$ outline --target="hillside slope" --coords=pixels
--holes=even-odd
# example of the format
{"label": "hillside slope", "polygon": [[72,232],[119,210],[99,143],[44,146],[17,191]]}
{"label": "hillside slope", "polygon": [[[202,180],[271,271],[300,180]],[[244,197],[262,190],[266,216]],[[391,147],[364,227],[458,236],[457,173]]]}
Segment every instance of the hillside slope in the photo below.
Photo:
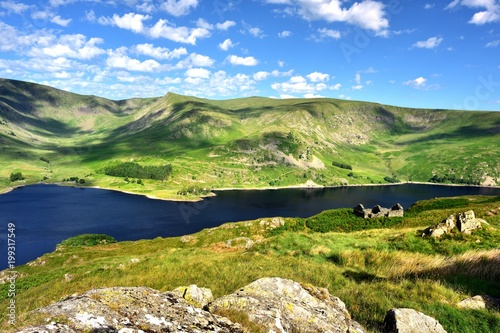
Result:
{"label": "hillside slope", "polygon": [[[179,191],[196,196],[198,188],[236,188],[297,185],[306,183],[327,186],[353,184],[383,183],[387,181],[429,181],[483,184],[500,184],[500,113],[411,109],[371,103],[321,98],[280,100],[257,97],[218,101],[178,95],[170,93],[158,98],[113,101],[93,96],[83,96],[32,83],[10,80],[0,80],[0,186],[4,188],[37,181],[58,182],[72,178],[84,179],[86,185],[106,187],[162,197],[176,198]],[[174,174],[166,181],[140,180],[111,177],[104,174],[105,167],[119,162],[132,161],[144,165],[172,165]],[[11,182],[9,176],[14,172],[21,172],[26,180]]]}

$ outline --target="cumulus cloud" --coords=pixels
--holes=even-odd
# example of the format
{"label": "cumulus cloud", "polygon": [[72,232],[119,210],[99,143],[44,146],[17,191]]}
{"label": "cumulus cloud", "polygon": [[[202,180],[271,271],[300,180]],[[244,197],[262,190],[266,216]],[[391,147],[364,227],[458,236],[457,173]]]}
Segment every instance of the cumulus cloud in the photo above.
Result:
{"label": "cumulus cloud", "polygon": [[325,28],[320,28],[322,29],[318,29],[318,31],[320,34],[320,38],[330,38],[337,39],[341,38],[341,34],[339,31]]}
{"label": "cumulus cloud", "polygon": [[343,22],[373,31],[378,34],[385,35],[389,26],[389,22],[384,11],[385,6],[382,2],[371,0],[363,0],[359,2],[354,2],[351,6],[346,6],[346,1],[336,0],[292,0],[286,1],[274,0],[267,0],[267,3],[280,4],[289,6],[287,12],[291,12],[296,13],[307,21],[317,20],[321,20],[329,22]]}
{"label": "cumulus cloud", "polygon": [[244,57],[240,57],[235,55],[231,55],[227,57],[226,60],[233,65],[253,66],[257,65],[258,64],[258,60],[251,56]]}
{"label": "cumulus cloud", "polygon": [[179,58],[184,55],[188,54],[187,50],[183,47],[177,48],[173,50],[169,50],[168,48],[158,47],[154,47],[153,44],[146,43],[142,44],[135,45],[135,51],[139,54],[149,56],[158,59],[169,60]]}
{"label": "cumulus cloud", "polygon": [[175,65],[175,69],[182,69],[196,67],[212,67],[214,64],[215,62],[216,61],[208,56],[195,53],[190,53],[189,56],[184,59],[180,61]]}
{"label": "cumulus cloud", "polygon": [[106,52],[96,45],[101,44],[104,42],[101,38],[91,38],[87,41],[87,37],[81,34],[76,34],[74,35],[63,35],[59,37],[48,35],[35,41],[28,53],[29,56],[34,57],[50,57],[54,58],[63,57],[88,60]]}
{"label": "cumulus cloud", "polygon": [[410,47],[412,48],[424,48],[431,49],[435,48],[440,45],[443,40],[443,38],[439,37],[432,37],[424,41],[419,41],[415,43]]}
{"label": "cumulus cloud", "polygon": [[269,72],[263,71],[259,71],[253,75],[253,79],[257,81],[261,81],[267,79],[271,74]]}
{"label": "cumulus cloud", "polygon": [[330,77],[329,74],[322,73],[318,72],[314,72],[307,75],[307,77],[312,82],[324,82],[328,81]]}
{"label": "cumulus cloud", "polygon": [[232,39],[226,39],[221,43],[219,44],[219,48],[225,51],[227,51],[231,48],[235,46],[231,40]]}
{"label": "cumulus cloud", "polygon": [[409,86],[416,89],[421,89],[425,87],[428,80],[423,77],[419,77],[413,80],[409,80],[403,83],[404,85]]}
{"label": "cumulus cloud", "polygon": [[292,34],[292,32],[287,30],[285,30],[283,31],[278,33],[278,36],[281,38],[286,38],[291,36]]}
{"label": "cumulus cloud", "polygon": [[191,28],[183,26],[176,26],[165,19],[160,19],[152,26],[145,26],[144,22],[151,19],[151,16],[134,13],[128,13],[121,16],[115,14],[111,17],[102,17],[95,19],[92,12],[88,12],[86,15],[87,20],[92,21],[92,19],[103,25],[111,25],[145,35],[152,38],[163,38],[182,43],[196,45],[196,41],[199,39],[207,38],[211,36],[210,30],[214,27],[204,20],[201,19],[197,21],[197,28]]}
{"label": "cumulus cloud", "polygon": [[193,78],[200,78],[205,79],[209,78],[211,73],[209,70],[202,68],[190,68],[192,69],[188,69],[185,73],[185,76]]}
{"label": "cumulus cloud", "polygon": [[318,72],[314,72],[306,75],[306,77],[299,75],[292,76],[288,81],[282,82],[277,82],[272,84],[271,87],[282,95],[295,94],[300,94],[304,96],[307,94],[310,96],[316,96],[319,92],[327,90],[336,90],[340,89],[340,84],[336,84],[333,86],[328,86],[325,82],[329,80],[330,76],[326,74]]}
{"label": "cumulus cloud", "polygon": [[500,46],[500,40],[494,40],[496,41],[489,42],[484,46],[488,47],[495,47]]}
{"label": "cumulus cloud", "polygon": [[126,30],[130,30],[136,33],[142,33],[146,30],[144,25],[144,21],[148,20],[152,17],[148,15],[137,14],[131,12],[120,16],[115,14],[111,17],[101,17],[97,20],[100,24],[105,25],[112,25]]}
{"label": "cumulus cloud", "polygon": [[226,21],[222,23],[218,23],[216,24],[216,28],[219,30],[226,31],[233,26],[237,25],[236,24],[236,22],[227,20],[228,21]]}
{"label": "cumulus cloud", "polygon": [[156,71],[161,69],[161,65],[157,61],[150,59],[141,62],[140,60],[131,58],[127,55],[123,53],[125,53],[123,49],[119,49],[116,51],[111,51],[106,61],[107,66],[117,69],[125,69],[130,71],[147,72],[151,72]]}
{"label": "cumulus cloud", "polygon": [[73,20],[71,19],[62,19],[61,16],[57,15],[58,16],[55,16],[50,20],[51,22],[59,25],[65,27]]}
{"label": "cumulus cloud", "polygon": [[165,11],[171,15],[178,17],[180,16],[187,15],[190,11],[198,6],[198,0],[166,0],[160,5],[160,9],[164,10]]}
{"label": "cumulus cloud", "polygon": [[25,3],[20,3],[9,0],[10,1],[1,1],[0,4],[0,8],[2,8],[6,10],[10,13],[21,14],[31,8],[32,6],[24,4]]}
{"label": "cumulus cloud", "polygon": [[491,23],[500,21],[500,4],[495,0],[455,0],[449,3],[445,9],[451,9],[455,8],[459,6],[464,6],[470,8],[480,8],[485,10],[476,12],[468,22],[469,23],[479,25],[483,25],[487,23]]}

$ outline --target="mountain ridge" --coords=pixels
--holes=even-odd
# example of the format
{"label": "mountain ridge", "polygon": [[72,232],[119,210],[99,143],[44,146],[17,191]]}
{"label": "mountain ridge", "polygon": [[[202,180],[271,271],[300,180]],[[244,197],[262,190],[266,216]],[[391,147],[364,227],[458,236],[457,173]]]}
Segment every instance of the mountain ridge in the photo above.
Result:
{"label": "mountain ridge", "polygon": [[[500,183],[499,146],[500,112],[415,109],[373,103],[323,98],[281,100],[256,96],[224,100],[211,100],[168,92],[164,96],[113,101],[99,97],[81,95],[33,83],[0,79],[0,128],[1,158],[0,187],[14,186],[8,179],[11,172],[22,172],[28,183],[40,181],[57,182],[73,177],[84,179],[86,184],[169,198],[180,198],[176,193],[183,188],[194,187],[217,188],[237,188],[300,185],[308,181],[324,186],[384,183],[388,180],[419,181],[438,180],[448,182],[493,185]],[[104,166],[117,161],[134,161],[144,164],[172,164],[174,171],[170,179],[161,183],[147,182],[141,186],[99,173]],[[340,168],[336,164],[352,166],[351,170]],[[51,163],[39,161],[42,157]]]}

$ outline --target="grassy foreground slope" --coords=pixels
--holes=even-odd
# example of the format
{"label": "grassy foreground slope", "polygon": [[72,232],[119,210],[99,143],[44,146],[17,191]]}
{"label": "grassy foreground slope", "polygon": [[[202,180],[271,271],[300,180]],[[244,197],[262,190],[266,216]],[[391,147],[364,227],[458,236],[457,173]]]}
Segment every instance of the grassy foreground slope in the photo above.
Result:
{"label": "grassy foreground slope", "polygon": [[[17,327],[43,322],[44,319],[28,313],[33,309],[50,304],[75,293],[82,293],[93,288],[120,286],[147,286],[164,291],[191,284],[211,288],[216,298],[231,293],[259,278],[277,276],[325,288],[345,302],[353,318],[373,332],[378,332],[387,310],[394,307],[407,307],[416,309],[438,319],[447,332],[498,332],[500,325],[499,311],[461,309],[456,304],[463,299],[480,293],[500,297],[500,252],[498,245],[500,222],[500,197],[460,197],[438,199],[419,202],[407,211],[404,218],[382,222],[372,220],[358,228],[352,211],[338,210],[326,211],[308,219],[294,218],[263,218],[258,220],[227,224],[188,236],[90,246],[60,246],[55,252],[44,255],[31,263],[17,268],[16,293]],[[424,227],[443,221],[448,215],[473,209],[478,217],[486,219],[490,225],[471,235],[453,234],[438,240],[420,237]],[[8,292],[9,284],[0,284],[0,318],[6,318],[9,303]],[[329,229],[322,233],[311,230],[317,220],[326,221]],[[15,328],[5,324],[0,330],[6,332]],[[284,222],[283,226],[273,229],[279,222]],[[250,239],[253,243],[253,247],[247,248]]]}
{"label": "grassy foreground slope", "polygon": [[[432,178],[444,182],[487,184],[500,183],[500,113],[413,109],[371,103],[321,98],[280,100],[256,97],[218,101],[177,95],[172,93],[156,98],[113,101],[93,96],[83,96],[36,84],[10,80],[0,80],[0,187],[4,188],[37,181],[58,182],[72,178],[84,179],[85,184],[168,198],[183,198],[177,194],[180,190],[194,197],[200,194],[192,188],[240,188],[299,185],[313,182],[322,186],[380,183],[391,181],[427,181]],[[173,165],[173,174],[167,181],[129,179],[106,176],[103,171],[107,166],[131,160],[142,165]],[[11,182],[9,178],[12,172],[21,172],[26,180]]]}

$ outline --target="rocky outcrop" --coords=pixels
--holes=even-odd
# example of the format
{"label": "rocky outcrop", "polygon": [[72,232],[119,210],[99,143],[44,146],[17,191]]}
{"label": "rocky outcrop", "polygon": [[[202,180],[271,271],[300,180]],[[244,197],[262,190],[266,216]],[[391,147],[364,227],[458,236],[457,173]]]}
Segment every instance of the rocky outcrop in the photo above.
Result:
{"label": "rocky outcrop", "polygon": [[487,224],[486,220],[480,219],[475,217],[474,211],[470,210],[465,212],[451,215],[444,221],[436,225],[427,228],[422,235],[423,237],[427,236],[437,238],[450,233],[456,229],[461,232],[465,234],[471,234],[473,231],[481,228],[483,224]]}
{"label": "rocky outcrop", "polygon": [[78,296],[73,296],[49,306],[34,311],[47,317],[50,324],[37,327],[30,327],[17,332],[24,333],[45,332],[49,333],[62,332],[111,332],[115,333],[160,332],[224,332],[243,333],[242,327],[226,318],[220,317],[190,305],[182,297],[170,292],[164,293],[145,287],[116,288],[95,289]]}
{"label": "rocky outcrop", "polygon": [[172,292],[177,295],[183,298],[190,304],[197,307],[202,308],[206,307],[208,304],[214,300],[211,289],[205,288],[201,288],[195,285],[191,285],[187,287],[179,287],[173,290]]}
{"label": "rocky outcrop", "polygon": [[396,308],[388,311],[384,321],[384,332],[389,333],[446,333],[446,332],[439,322],[433,318],[413,309],[402,308],[396,309]]}
{"label": "rocky outcrop", "polygon": [[61,301],[33,312],[33,316],[44,318],[45,325],[22,329],[17,333],[59,333],[88,332],[111,333],[171,332],[216,332],[233,333],[248,332],[248,330],[226,318],[216,315],[217,312],[226,313],[243,312],[253,324],[264,328],[266,332],[297,332],[364,333],[363,327],[352,319],[343,302],[338,298],[333,296],[325,289],[312,286],[304,286],[294,281],[278,278],[262,278],[230,295],[222,297],[214,301],[210,289],[200,288],[195,285],[177,288],[172,292],[162,292],[146,287],[122,287],[91,290],[81,295],[69,297]]}
{"label": "rocky outcrop", "polygon": [[242,312],[248,315],[249,320],[263,327],[269,332],[354,332],[363,333],[364,329],[356,322],[352,320],[343,302],[338,298],[331,295],[327,290],[314,287],[304,287],[295,281],[278,278],[262,278],[252,283],[230,295],[221,297],[209,305],[209,310],[213,312],[224,309]]}
{"label": "rocky outcrop", "polygon": [[370,209],[366,209],[362,203],[353,208],[355,215],[362,217],[366,219],[372,218],[387,217],[404,217],[404,210],[402,206],[398,203],[390,208],[385,208],[377,205]]}
{"label": "rocky outcrop", "polygon": [[500,310],[500,299],[491,296],[485,295],[476,295],[476,296],[465,299],[459,302],[457,306],[461,308],[474,309],[481,309]]}

